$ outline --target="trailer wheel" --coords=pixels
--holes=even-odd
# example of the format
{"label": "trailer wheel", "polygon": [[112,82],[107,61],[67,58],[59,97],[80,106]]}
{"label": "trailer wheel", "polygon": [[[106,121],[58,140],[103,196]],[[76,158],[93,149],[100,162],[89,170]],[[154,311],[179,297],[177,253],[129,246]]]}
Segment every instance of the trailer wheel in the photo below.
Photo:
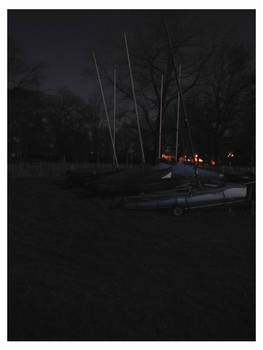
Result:
{"label": "trailer wheel", "polygon": [[174,209],[173,207],[173,215],[176,216],[181,216],[183,213],[183,209],[179,207],[175,207]]}

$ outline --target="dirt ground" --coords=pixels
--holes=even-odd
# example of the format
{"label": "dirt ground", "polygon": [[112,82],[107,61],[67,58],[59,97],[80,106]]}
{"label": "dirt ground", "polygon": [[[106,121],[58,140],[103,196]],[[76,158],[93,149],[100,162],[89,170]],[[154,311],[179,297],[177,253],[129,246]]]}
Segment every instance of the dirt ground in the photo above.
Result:
{"label": "dirt ground", "polygon": [[70,190],[62,190],[50,179],[33,178],[21,179],[9,179],[9,287],[8,334],[9,340],[255,340],[255,236],[254,217],[248,209],[235,209],[230,216],[226,209],[190,212],[180,217],[174,217],[167,212],[140,212],[109,209],[105,200],[84,198]]}

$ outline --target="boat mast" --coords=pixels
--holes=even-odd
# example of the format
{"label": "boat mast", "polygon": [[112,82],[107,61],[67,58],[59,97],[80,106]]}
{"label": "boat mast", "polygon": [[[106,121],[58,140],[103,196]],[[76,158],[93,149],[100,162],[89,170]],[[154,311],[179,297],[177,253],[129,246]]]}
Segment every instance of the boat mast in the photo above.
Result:
{"label": "boat mast", "polygon": [[131,84],[134,102],[135,107],[135,111],[137,119],[137,124],[139,136],[140,145],[141,149],[142,159],[142,163],[145,164],[145,160],[143,144],[141,130],[139,118],[137,105],[135,91],[133,78],[132,71],[129,54],[128,45],[126,35],[126,33],[124,33],[124,37],[127,55],[129,69],[130,75]]}
{"label": "boat mast", "polygon": [[[180,94],[178,90],[177,99],[177,117],[176,134],[176,151],[175,158],[177,162],[178,160],[178,150],[179,134],[179,123],[180,107]],[[181,65],[179,65],[179,76],[178,78],[180,84],[181,82]]]}
{"label": "boat mast", "polygon": [[161,158],[161,150],[162,134],[162,108],[163,92],[163,73],[161,76],[161,83],[160,100],[160,113],[159,120],[160,118],[159,133],[159,143],[158,160],[162,159]]}
{"label": "boat mast", "polygon": [[114,83],[113,90],[114,90],[113,93],[113,140],[115,149],[116,151],[116,87],[117,69],[115,65],[114,70],[114,74],[113,85]]}
{"label": "boat mast", "polygon": [[108,126],[110,137],[113,149],[113,155],[115,162],[116,167],[118,168],[119,166],[117,158],[115,146],[115,142],[114,142],[111,128],[110,123],[107,106],[106,103],[102,85],[101,80],[101,79],[97,63],[95,54],[93,51],[93,57],[96,69],[97,75],[98,80],[102,97],[104,108]]}
{"label": "boat mast", "polygon": [[177,68],[173,51],[172,43],[171,40],[167,25],[165,23],[165,27],[167,35],[169,47],[171,53],[173,65],[174,67],[176,82],[178,87],[178,91],[180,95],[181,104],[184,116],[184,119],[187,126],[189,140],[191,148],[191,150],[193,158],[194,160],[194,150],[191,133],[190,126],[186,109],[185,103],[183,97],[182,89],[181,84],[180,84],[178,75]]}

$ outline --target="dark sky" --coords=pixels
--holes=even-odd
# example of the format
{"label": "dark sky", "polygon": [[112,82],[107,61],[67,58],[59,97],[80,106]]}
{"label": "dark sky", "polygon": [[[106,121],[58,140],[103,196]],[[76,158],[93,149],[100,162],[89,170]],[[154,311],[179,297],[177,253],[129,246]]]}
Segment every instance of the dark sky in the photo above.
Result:
{"label": "dark sky", "polygon": [[[88,53],[95,49],[101,49],[111,38],[122,40],[123,31],[126,31],[128,35],[133,33],[139,25],[147,27],[147,23],[157,17],[163,17],[173,20],[184,15],[190,11],[169,10],[164,11],[108,10],[8,10],[8,34],[19,42],[25,53],[26,60],[31,63],[46,62],[49,67],[46,80],[43,84],[43,89],[49,89],[53,90],[66,85],[74,92],[86,99],[91,85],[80,75],[84,68]],[[213,26],[223,32],[234,28],[239,38],[249,45],[254,46],[254,12],[249,10],[192,10],[192,14],[196,16],[202,25]]]}

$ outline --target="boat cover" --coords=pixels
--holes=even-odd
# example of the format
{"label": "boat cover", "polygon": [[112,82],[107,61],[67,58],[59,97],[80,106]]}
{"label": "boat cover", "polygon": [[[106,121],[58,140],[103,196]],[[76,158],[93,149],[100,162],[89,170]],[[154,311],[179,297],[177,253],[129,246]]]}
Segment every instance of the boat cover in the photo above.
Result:
{"label": "boat cover", "polygon": [[[188,178],[195,177],[195,170],[193,166],[180,163],[173,164],[169,164],[160,162],[160,163],[155,166],[154,169],[158,169],[171,168],[172,172],[172,177],[184,177]],[[197,168],[196,171],[197,177],[201,177],[217,179],[223,179],[224,175],[218,172],[201,168]]]}

